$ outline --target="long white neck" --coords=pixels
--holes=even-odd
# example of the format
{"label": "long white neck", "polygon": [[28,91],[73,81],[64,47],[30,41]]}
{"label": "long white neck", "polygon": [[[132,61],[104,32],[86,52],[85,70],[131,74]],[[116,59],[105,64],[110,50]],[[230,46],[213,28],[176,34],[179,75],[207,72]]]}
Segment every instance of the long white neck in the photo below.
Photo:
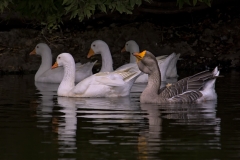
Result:
{"label": "long white neck", "polygon": [[104,46],[106,47],[102,47],[101,52],[102,62],[102,66],[100,72],[112,72],[113,70],[113,62],[110,50],[108,46]]}
{"label": "long white neck", "polygon": [[58,95],[61,96],[67,96],[69,92],[75,85],[75,63],[73,60],[73,62],[66,64],[64,64],[64,74],[63,79],[60,84],[58,90]]}
{"label": "long white neck", "polygon": [[52,64],[52,56],[50,48],[49,50],[44,50],[42,54],[41,52],[41,60],[42,58],[41,64],[36,74],[35,75],[35,80],[37,80],[39,76],[40,76],[45,72],[51,68]]}
{"label": "long white neck", "polygon": [[134,54],[132,53],[139,52],[139,47],[136,43],[136,45],[131,45],[131,47],[129,47],[130,57],[130,63],[136,63],[136,57],[132,55]]}

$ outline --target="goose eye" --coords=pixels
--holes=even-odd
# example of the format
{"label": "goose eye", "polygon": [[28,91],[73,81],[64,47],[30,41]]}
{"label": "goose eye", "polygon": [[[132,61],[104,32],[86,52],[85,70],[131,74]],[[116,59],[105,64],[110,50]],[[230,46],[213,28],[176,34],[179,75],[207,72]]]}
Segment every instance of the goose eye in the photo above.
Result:
{"label": "goose eye", "polygon": [[95,44],[93,44],[93,47],[95,47]]}
{"label": "goose eye", "polygon": [[39,46],[35,47],[38,48],[39,48]]}
{"label": "goose eye", "polygon": [[58,57],[59,60],[61,57]]}

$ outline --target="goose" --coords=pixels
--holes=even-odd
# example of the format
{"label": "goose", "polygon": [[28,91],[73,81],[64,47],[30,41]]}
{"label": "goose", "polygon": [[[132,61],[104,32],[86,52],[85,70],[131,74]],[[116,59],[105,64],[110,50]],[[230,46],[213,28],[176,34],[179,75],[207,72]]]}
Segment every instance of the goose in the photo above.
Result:
{"label": "goose", "polygon": [[[29,55],[37,55],[41,56],[42,60],[41,64],[38,70],[35,75],[34,80],[35,78],[35,82],[54,83],[60,83],[62,80],[64,72],[62,67],[60,67],[57,69],[53,70],[51,69],[52,63],[52,55],[51,50],[47,44],[43,43],[39,43]],[[92,75],[92,69],[94,65],[97,62],[89,62],[84,64],[78,63],[76,65],[76,73],[75,82],[79,82],[89,76]]]}
{"label": "goose", "polygon": [[[177,78],[178,76],[177,71],[176,64],[180,56],[180,54],[176,54],[176,56],[169,61],[169,63],[164,62],[169,55],[164,55],[156,57],[157,60],[162,74],[162,81],[165,81],[166,78]],[[138,52],[139,52],[139,45],[134,40],[130,40],[126,42],[124,47],[122,48],[121,52],[129,52],[130,54],[130,63],[134,63],[136,62],[136,58],[134,57],[133,53]],[[165,75],[164,77],[164,73],[165,71]],[[165,69],[166,71],[163,70]]]}
{"label": "goose", "polygon": [[140,70],[145,73],[149,75],[148,82],[146,87],[140,96],[140,103],[153,103],[157,104],[168,103],[174,103],[195,102],[199,102],[211,100],[217,100],[217,95],[215,91],[215,83],[216,79],[219,75],[220,72],[217,67],[212,71],[203,71],[192,76],[190,76],[180,80],[173,84],[168,85],[165,87],[159,90],[159,86],[161,85],[161,81],[160,77],[161,75],[156,58],[151,52],[144,50],[146,51],[140,52],[135,52],[134,55],[138,60],[137,64]]}
{"label": "goose", "polygon": [[[175,55],[177,54],[173,53],[168,56],[162,61],[163,60],[159,60],[157,61],[158,63],[159,69],[160,69],[163,76],[161,76],[161,81],[165,81],[164,82],[169,81],[165,75],[166,75],[167,68],[169,63],[171,63],[169,62],[177,56]],[[145,73],[138,77],[138,79],[134,82],[139,83],[147,83],[148,81],[148,76],[149,75],[145,74]],[[136,62],[134,63],[129,63],[119,67],[119,68],[115,69],[118,70],[131,66],[134,67],[135,70],[139,70],[139,69]]]}
{"label": "goose", "polygon": [[101,40],[96,40],[92,42],[90,49],[88,53],[87,58],[89,58],[96,54],[101,54],[102,61],[102,65],[100,71],[98,72],[112,72],[113,70],[113,62],[111,53],[109,47],[106,42],[105,42]]}
{"label": "goose", "polygon": [[[102,66],[100,72],[112,72],[113,70],[113,62],[111,54],[109,47],[106,42],[105,42],[101,40],[96,40],[92,42],[90,49],[87,56],[89,58],[96,54],[101,54],[102,60]],[[160,62],[160,68],[161,68],[163,73],[165,73],[167,65],[171,60],[171,59],[175,57],[176,55],[174,52],[172,55],[167,57],[161,64]],[[135,63],[128,63],[116,69],[116,71],[119,70],[125,69],[131,67],[133,71],[134,70],[137,71],[139,70],[137,64]],[[148,75],[146,74],[142,74],[136,79],[135,83],[146,83],[148,79]],[[166,81],[166,77],[164,76],[162,76],[162,81]]]}
{"label": "goose", "polygon": [[74,60],[71,54],[67,53],[60,53],[62,54],[58,55],[56,61],[52,67],[52,69],[56,68],[60,66],[63,66],[64,70],[64,76],[58,88],[57,93],[58,96],[71,97],[121,97],[129,95],[131,87],[138,76],[142,73],[140,70],[136,72],[137,71],[130,71],[131,67],[124,70],[122,70],[111,72],[100,72],[86,78],[80,82],[75,86],[74,82],[75,76],[75,65]]}

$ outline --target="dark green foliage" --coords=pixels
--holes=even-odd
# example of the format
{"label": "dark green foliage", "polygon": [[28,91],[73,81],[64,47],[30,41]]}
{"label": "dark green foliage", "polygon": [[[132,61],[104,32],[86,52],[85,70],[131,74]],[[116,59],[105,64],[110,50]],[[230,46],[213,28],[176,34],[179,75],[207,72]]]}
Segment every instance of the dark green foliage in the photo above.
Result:
{"label": "dark green foliage", "polygon": [[32,19],[36,19],[38,21],[43,25],[45,25],[49,28],[47,29],[55,29],[59,27],[58,24],[61,23],[61,19],[62,17],[65,13],[65,7],[66,6],[62,5],[62,0],[12,0],[13,2],[12,8],[17,11],[21,13],[22,15]]}
{"label": "dark green foliage", "polygon": [[[69,19],[78,18],[79,21],[81,21],[85,18],[89,18],[97,12],[112,13],[110,12],[117,11],[122,14],[122,13],[131,14],[134,7],[141,5],[143,1],[150,3],[153,0],[0,0],[0,11],[2,12],[6,10],[16,11],[22,14],[22,15],[31,19],[35,19],[50,30],[58,28],[60,23],[62,23],[62,17],[68,14]],[[191,0],[176,0],[177,5],[182,8],[185,3],[191,5],[195,6],[197,2],[203,2],[211,6],[211,0],[194,0],[190,3]]]}
{"label": "dark green foliage", "polygon": [[5,8],[7,8],[10,2],[11,4],[12,2],[12,0],[1,0],[0,3],[0,11],[3,12]]}
{"label": "dark green foliage", "polygon": [[206,4],[210,7],[211,7],[211,0],[177,0],[177,4],[179,7],[181,9],[185,3],[189,5],[191,5],[195,6],[197,3],[198,2],[202,2]]}

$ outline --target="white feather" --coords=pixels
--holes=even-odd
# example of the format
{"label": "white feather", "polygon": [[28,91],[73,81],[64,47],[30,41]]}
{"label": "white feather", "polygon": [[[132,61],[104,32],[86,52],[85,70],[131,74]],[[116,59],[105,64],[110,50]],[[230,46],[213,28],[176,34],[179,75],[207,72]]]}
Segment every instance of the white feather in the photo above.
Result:
{"label": "white feather", "polygon": [[136,79],[141,73],[141,71],[136,71],[138,72],[131,71],[131,67],[124,70],[111,72],[101,72],[88,77],[80,82],[75,86],[73,80],[75,75],[74,68],[75,66],[73,58],[69,53],[63,53],[58,56],[57,61],[58,64],[63,66],[65,71],[63,80],[60,84],[59,88],[58,89],[58,95],[60,96],[71,97],[120,97],[129,95],[131,87]]}
{"label": "white feather", "polygon": [[[43,43],[38,43],[35,48],[36,54],[41,56],[42,60],[41,64],[38,70],[35,75],[35,80],[36,82],[53,83],[60,83],[62,80],[63,79],[64,71],[63,67],[59,67],[53,70],[52,68],[51,70],[52,62],[52,55],[51,50],[47,44]],[[94,66],[95,62],[93,63],[85,63],[87,64],[76,63],[76,73],[75,82],[79,82],[85,78],[91,75],[92,75],[92,67]]]}

